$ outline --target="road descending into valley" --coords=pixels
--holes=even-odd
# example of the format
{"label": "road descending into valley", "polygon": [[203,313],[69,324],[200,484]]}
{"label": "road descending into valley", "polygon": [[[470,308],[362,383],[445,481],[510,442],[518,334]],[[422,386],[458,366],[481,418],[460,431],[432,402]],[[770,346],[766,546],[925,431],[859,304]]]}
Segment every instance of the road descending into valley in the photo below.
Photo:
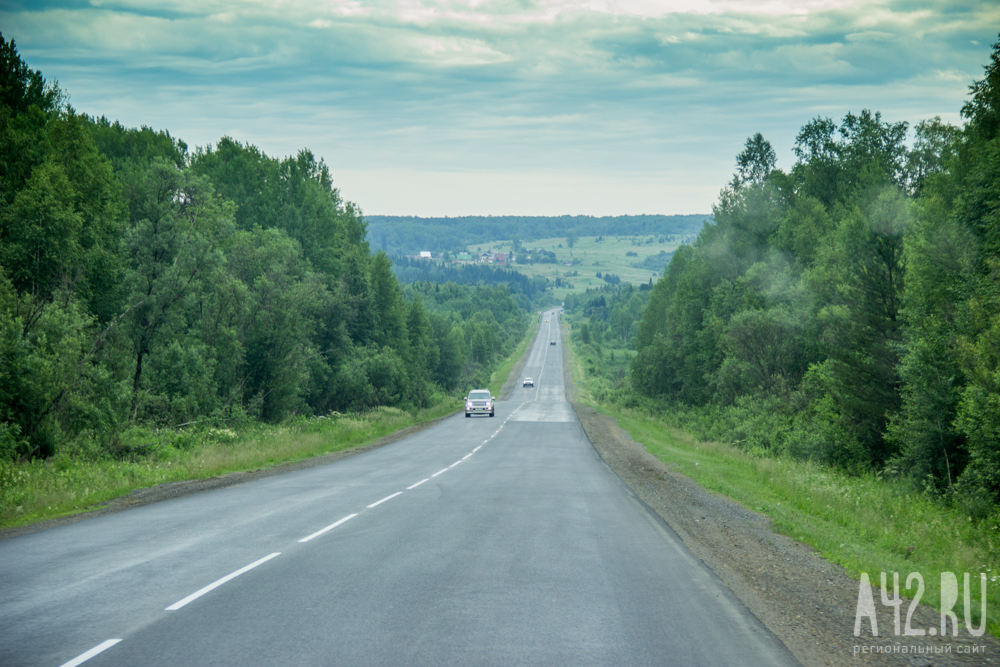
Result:
{"label": "road descending into valley", "polygon": [[603,462],[586,437],[564,393],[559,315],[548,312],[521,375],[535,379],[535,388],[522,388],[519,380],[510,400],[497,402],[495,418],[455,415],[403,440],[332,463],[0,540],[0,665],[54,667],[65,665],[107,666],[392,665],[795,665],[789,652],[631,491]]}

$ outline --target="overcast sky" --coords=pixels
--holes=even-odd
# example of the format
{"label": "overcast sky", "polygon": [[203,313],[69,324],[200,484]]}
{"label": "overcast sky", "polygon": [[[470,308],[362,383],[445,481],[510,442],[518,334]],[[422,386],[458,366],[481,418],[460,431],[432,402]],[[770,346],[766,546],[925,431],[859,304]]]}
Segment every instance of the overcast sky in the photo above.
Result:
{"label": "overcast sky", "polygon": [[839,120],[849,111],[879,110],[886,120],[916,122],[937,115],[956,124],[970,84],[981,76],[1000,29],[1000,3],[995,1],[697,0],[49,0],[37,2],[0,1],[0,26],[28,63],[65,89],[77,111],[169,131],[192,146],[211,144],[225,134],[280,158],[307,147],[326,161],[343,196],[370,214],[403,215],[707,213],[733,172],[734,159],[748,137],[759,130],[776,147],[781,169],[791,167],[793,141],[802,124],[819,115]]}

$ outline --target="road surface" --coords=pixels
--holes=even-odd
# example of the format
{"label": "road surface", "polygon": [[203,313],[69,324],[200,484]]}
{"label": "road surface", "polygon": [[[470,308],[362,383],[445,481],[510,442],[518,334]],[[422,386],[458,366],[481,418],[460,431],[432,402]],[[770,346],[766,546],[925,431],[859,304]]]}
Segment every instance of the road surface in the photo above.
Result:
{"label": "road surface", "polygon": [[456,415],[406,439],[330,464],[137,508],[0,541],[0,666],[298,665],[796,665],[786,649],[628,488],[597,456],[565,398],[559,318],[548,312],[522,373],[535,379],[535,389],[518,386],[509,400],[497,403],[495,418]]}

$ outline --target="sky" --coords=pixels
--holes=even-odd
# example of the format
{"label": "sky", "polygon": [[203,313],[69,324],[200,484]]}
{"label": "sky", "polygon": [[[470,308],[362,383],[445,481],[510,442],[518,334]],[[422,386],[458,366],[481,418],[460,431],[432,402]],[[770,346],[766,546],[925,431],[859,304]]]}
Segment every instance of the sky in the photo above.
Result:
{"label": "sky", "polygon": [[416,216],[707,214],[734,172],[735,157],[750,136],[760,131],[777,150],[779,169],[794,165],[792,150],[798,130],[813,117],[841,119],[849,112],[880,111],[886,121],[915,123],[936,116],[957,125],[970,83],[980,78],[1000,31],[1000,2],[987,1],[907,0],[135,0],[0,0],[0,29],[30,66],[60,85],[77,111],[134,125],[165,129],[192,147],[211,145],[225,135],[281,158],[306,148],[325,160],[344,199],[357,203],[366,214]]}

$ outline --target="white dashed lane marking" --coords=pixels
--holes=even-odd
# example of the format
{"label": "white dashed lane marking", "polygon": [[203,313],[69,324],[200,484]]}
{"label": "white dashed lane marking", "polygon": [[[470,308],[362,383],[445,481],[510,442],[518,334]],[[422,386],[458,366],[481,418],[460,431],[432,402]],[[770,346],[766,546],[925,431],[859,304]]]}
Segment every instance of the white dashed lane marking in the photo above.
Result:
{"label": "white dashed lane marking", "polygon": [[368,508],[372,508],[400,495],[404,492],[400,491],[390,495],[372,504],[368,505]]}
{"label": "white dashed lane marking", "polygon": [[174,611],[179,609],[198,598],[244,573],[280,555],[280,552],[275,552],[228,575],[199,590],[176,603],[166,608],[167,611]]}
{"label": "white dashed lane marking", "polygon": [[357,516],[356,512],[355,514],[351,514],[324,528],[298,541],[301,543],[307,542],[315,538]]}
{"label": "white dashed lane marking", "polygon": [[121,639],[109,639],[77,657],[63,664],[61,667],[76,667],[86,661],[122,641]]}

